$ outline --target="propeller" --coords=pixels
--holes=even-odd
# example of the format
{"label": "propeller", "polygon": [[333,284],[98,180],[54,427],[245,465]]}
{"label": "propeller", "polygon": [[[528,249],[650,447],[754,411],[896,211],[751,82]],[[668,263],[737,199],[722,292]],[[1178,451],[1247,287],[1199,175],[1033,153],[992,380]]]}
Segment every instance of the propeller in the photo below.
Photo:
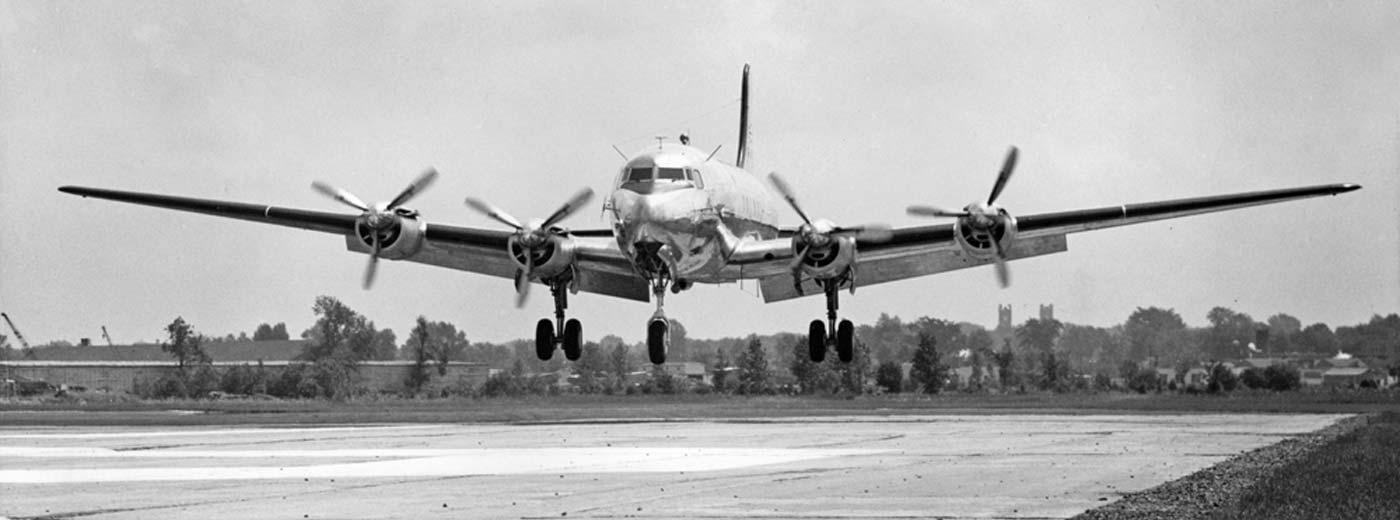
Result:
{"label": "propeller", "polygon": [[802,209],[790,184],[775,172],[771,172],[768,177],[775,189],[804,222],[798,230],[796,239],[800,246],[789,267],[793,277],[794,285],[801,294],[801,279],[803,262],[812,248],[828,247],[834,237],[849,236],[859,240],[881,242],[889,240],[893,235],[889,226],[881,224],[872,224],[852,226],[838,226],[826,220],[812,220]]}
{"label": "propeller", "polygon": [[434,168],[428,168],[395,197],[388,202],[371,205],[349,192],[321,181],[313,181],[312,188],[346,205],[361,211],[364,224],[370,231],[372,252],[369,259],[363,281],[363,287],[368,290],[373,282],[383,245],[380,239],[380,234],[391,227],[396,223],[396,210],[432,184],[439,174]]}
{"label": "propeller", "polygon": [[1006,264],[1006,253],[994,233],[996,226],[1005,226],[1007,217],[995,203],[1007,185],[1014,171],[1018,157],[1018,149],[1013,146],[1009,150],[993,187],[985,202],[973,203],[958,211],[954,211],[935,206],[923,205],[908,206],[907,210],[908,215],[946,218],[947,217],[966,219],[964,224],[971,228],[974,233],[984,236],[991,245],[994,255],[996,274],[1001,287],[1006,288],[1010,283],[1009,269]]}
{"label": "propeller", "polygon": [[593,191],[586,187],[576,193],[559,208],[543,220],[531,221],[527,226],[503,210],[480,199],[469,197],[464,201],[468,206],[489,217],[516,230],[515,241],[522,249],[524,254],[524,266],[515,275],[515,287],[517,295],[516,306],[522,308],[527,299],[530,284],[535,268],[533,250],[546,244],[552,235],[558,234],[553,227],[576,211],[592,198]]}

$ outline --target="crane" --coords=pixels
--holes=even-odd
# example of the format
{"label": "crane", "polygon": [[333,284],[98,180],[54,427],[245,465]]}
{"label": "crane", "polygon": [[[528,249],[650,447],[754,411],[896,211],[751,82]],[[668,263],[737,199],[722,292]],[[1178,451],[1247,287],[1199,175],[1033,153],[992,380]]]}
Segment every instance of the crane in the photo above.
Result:
{"label": "crane", "polygon": [[109,347],[113,346],[112,341],[104,324],[101,328],[102,328],[103,336]]}
{"label": "crane", "polygon": [[15,326],[13,322],[8,315],[4,313],[0,313],[0,317],[3,317],[19,342],[26,350],[30,349],[30,346],[18,329]]}

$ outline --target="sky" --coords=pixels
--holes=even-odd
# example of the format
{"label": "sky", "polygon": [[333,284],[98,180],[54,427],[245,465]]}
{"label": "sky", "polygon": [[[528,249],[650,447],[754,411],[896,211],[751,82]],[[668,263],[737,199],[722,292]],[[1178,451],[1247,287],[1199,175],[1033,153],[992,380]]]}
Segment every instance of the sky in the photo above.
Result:
{"label": "sky", "polygon": [[[294,335],[314,323],[313,299],[329,294],[405,339],[416,316],[455,323],[471,340],[496,342],[531,336],[535,320],[553,315],[547,292],[538,287],[524,309],[514,308],[512,281],[405,262],[382,262],[374,289],[360,289],[365,256],[346,252],[343,237],[60,194],[59,185],[80,185],[332,211],[345,209],[309,188],[320,179],[372,200],[387,200],[430,165],[443,175],[411,204],[431,222],[499,229],[462,203],[467,196],[483,198],[522,218],[546,215],[583,185],[604,195],[622,162],[612,145],[630,152],[683,131],[732,160],[736,137],[740,71],[752,64],[752,172],[781,171],[809,213],[843,223],[928,224],[902,210],[913,203],[958,207],[986,196],[1008,146],[1021,148],[1018,170],[999,202],[1016,215],[1303,185],[1352,182],[1365,188],[1349,194],[1072,235],[1067,253],[1012,262],[1012,287],[1000,290],[989,267],[867,287],[842,297],[841,314],[861,324],[888,313],[907,320],[929,316],[994,326],[997,304],[1012,304],[1018,323],[1049,302],[1062,322],[1103,326],[1121,323],[1138,307],[1172,307],[1192,326],[1204,326],[1208,309],[1223,305],[1261,320],[1278,312],[1336,327],[1400,311],[1400,30],[1400,4],[1393,2],[621,2],[0,2],[0,305],[31,343],[100,337],[104,324],[117,344],[158,340],[177,315],[208,335],[250,332],[260,323],[285,322]],[[752,283],[701,287],[667,298],[667,311],[696,338],[801,330],[825,311],[820,297],[764,305]],[[653,305],[580,293],[569,302],[589,341],[610,333],[640,341]],[[599,209],[587,207],[565,223],[574,228],[606,228]],[[784,225],[800,221],[782,207]]]}

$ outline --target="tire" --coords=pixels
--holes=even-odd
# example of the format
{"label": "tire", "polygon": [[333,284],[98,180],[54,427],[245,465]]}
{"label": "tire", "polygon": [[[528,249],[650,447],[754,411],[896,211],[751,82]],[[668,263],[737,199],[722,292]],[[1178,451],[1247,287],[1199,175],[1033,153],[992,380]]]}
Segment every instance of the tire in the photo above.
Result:
{"label": "tire", "polygon": [[537,322],[536,333],[536,349],[537,357],[543,361],[547,361],[551,359],[555,349],[554,323],[548,319],[542,319]]}
{"label": "tire", "polygon": [[844,363],[849,363],[853,360],[854,354],[853,348],[854,336],[854,327],[851,321],[847,320],[841,320],[838,326],[836,334],[836,347],[839,359]]}
{"label": "tire", "polygon": [[654,319],[648,323],[647,339],[649,359],[655,365],[660,365],[664,364],[666,360],[668,332],[669,324],[665,319]]}
{"label": "tire", "polygon": [[566,358],[570,361],[576,361],[581,357],[582,333],[581,323],[576,319],[570,319],[565,323],[563,338],[563,348]]}
{"label": "tire", "polygon": [[824,361],[827,349],[826,340],[826,330],[825,323],[820,320],[814,320],[810,323],[809,330],[809,356],[812,362],[819,363]]}

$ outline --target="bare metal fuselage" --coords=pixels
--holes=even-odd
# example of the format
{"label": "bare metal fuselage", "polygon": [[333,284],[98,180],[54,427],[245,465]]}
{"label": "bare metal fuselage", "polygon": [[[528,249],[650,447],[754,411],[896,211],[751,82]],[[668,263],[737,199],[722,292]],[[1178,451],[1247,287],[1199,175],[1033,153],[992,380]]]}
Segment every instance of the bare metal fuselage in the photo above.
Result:
{"label": "bare metal fuselage", "polygon": [[[688,282],[715,283],[732,282],[744,277],[743,268],[730,262],[731,256],[743,242],[776,238],[778,234],[775,200],[763,183],[745,170],[716,161],[699,149],[675,143],[663,143],[630,159],[619,176],[606,207],[612,211],[614,231],[620,248],[642,275],[652,279],[659,277]],[[644,179],[644,169],[656,171],[650,179]],[[684,171],[666,179],[665,172]]]}

